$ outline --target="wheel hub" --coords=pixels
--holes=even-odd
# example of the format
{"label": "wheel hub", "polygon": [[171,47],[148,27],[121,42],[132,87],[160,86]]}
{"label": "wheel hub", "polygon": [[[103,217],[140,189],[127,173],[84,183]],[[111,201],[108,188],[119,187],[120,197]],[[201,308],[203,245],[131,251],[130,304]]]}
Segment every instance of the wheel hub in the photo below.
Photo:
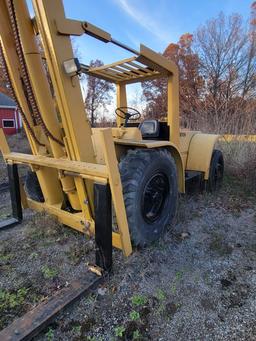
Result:
{"label": "wheel hub", "polygon": [[141,208],[144,219],[149,223],[153,223],[159,219],[165,206],[165,203],[168,196],[169,188],[169,182],[167,177],[164,173],[160,172],[155,174],[146,182],[142,196]]}

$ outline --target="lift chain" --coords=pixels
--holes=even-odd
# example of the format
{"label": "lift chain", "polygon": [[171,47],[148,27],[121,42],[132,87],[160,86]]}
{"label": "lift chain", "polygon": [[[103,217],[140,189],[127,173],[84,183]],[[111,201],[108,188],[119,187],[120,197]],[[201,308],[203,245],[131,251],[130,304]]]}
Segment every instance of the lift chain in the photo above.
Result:
{"label": "lift chain", "polygon": [[6,62],[5,57],[3,51],[2,44],[0,41],[0,56],[2,61],[2,65],[5,76],[6,79],[9,84],[11,94],[16,103],[17,107],[18,110],[21,116],[23,121],[27,128],[30,134],[36,143],[41,146],[44,146],[44,144],[40,143],[40,142],[37,138],[28,120],[21,107],[13,87],[11,79]]}
{"label": "lift chain", "polygon": [[21,68],[22,75],[25,87],[27,92],[28,100],[32,109],[32,117],[34,121],[42,127],[44,132],[46,136],[50,138],[57,143],[62,146],[64,146],[63,142],[56,138],[49,130],[44,122],[38,107],[36,100],[31,83],[25,60],[24,54],[21,42],[20,36],[15,9],[13,2],[13,0],[8,0],[7,2],[10,19],[14,36],[15,44],[20,64]]}

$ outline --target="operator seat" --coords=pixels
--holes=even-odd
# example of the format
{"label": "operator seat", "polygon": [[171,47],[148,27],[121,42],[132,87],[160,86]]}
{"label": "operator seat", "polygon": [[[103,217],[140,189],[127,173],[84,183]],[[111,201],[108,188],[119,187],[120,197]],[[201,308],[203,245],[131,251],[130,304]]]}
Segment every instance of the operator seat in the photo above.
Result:
{"label": "operator seat", "polygon": [[160,125],[158,120],[145,120],[139,124],[138,128],[140,129],[142,136],[143,139],[155,139],[159,137],[160,131]]}

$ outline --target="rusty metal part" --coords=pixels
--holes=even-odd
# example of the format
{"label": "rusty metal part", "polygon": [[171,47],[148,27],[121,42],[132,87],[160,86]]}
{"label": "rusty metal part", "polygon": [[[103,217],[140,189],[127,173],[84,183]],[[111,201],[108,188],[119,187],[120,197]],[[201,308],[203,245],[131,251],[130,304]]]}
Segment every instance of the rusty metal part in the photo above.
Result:
{"label": "rusty metal part", "polygon": [[88,263],[87,266],[89,271],[90,271],[100,277],[104,276],[103,275],[103,269],[100,267],[94,264],[92,264]]}
{"label": "rusty metal part", "polygon": [[12,28],[16,47],[17,52],[20,62],[22,75],[25,89],[26,89],[28,101],[32,110],[32,117],[35,122],[41,126],[46,136],[50,138],[54,141],[62,146],[64,146],[63,142],[53,136],[53,135],[46,126],[40,113],[36,100],[32,87],[29,76],[22,47],[17,21],[14,4],[13,5],[13,0],[8,0],[8,9],[11,21]]}
{"label": "rusty metal part", "polygon": [[87,294],[94,289],[104,280],[104,276],[100,277],[90,272],[88,272],[83,278],[74,281],[69,284],[69,286],[62,289],[45,301],[41,303],[35,308],[16,320],[0,332],[0,340],[9,341],[13,341],[30,340],[45,328],[56,316],[59,313],[65,308],[83,295]]}

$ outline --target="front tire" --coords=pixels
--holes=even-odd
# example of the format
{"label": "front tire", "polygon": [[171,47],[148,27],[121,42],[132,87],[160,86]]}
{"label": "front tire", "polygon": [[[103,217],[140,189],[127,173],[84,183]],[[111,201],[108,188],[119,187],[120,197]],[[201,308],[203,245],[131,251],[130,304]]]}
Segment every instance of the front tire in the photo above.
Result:
{"label": "front tire", "polygon": [[165,149],[151,150],[139,149],[130,150],[121,161],[119,166],[123,188],[124,199],[131,238],[134,244],[138,246],[144,246],[159,239],[166,228],[172,221],[176,212],[178,197],[178,190],[176,165],[170,153]]}
{"label": "front tire", "polygon": [[44,198],[36,173],[31,171],[32,170],[28,170],[26,177],[25,184],[25,190],[29,198],[35,201],[40,202],[44,202]]}

